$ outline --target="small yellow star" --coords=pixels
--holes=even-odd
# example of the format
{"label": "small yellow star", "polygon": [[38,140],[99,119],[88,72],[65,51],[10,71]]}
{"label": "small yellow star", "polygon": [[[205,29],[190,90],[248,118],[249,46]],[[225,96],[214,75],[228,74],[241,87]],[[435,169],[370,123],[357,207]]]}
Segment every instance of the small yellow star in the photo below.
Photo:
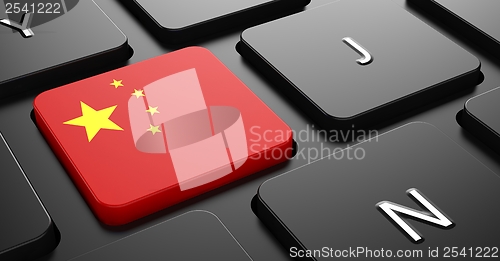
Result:
{"label": "small yellow star", "polygon": [[125,86],[122,84],[122,82],[123,80],[116,81],[118,80],[113,79],[113,83],[111,83],[109,84],[115,87],[116,88]]}
{"label": "small yellow star", "polygon": [[109,119],[112,114],[117,106],[113,106],[100,110],[96,110],[91,107],[83,102],[80,102],[81,106],[82,116],[73,119],[65,122],[63,124],[76,126],[85,127],[86,132],[89,143],[94,138],[101,129],[112,130],[118,130],[123,131],[123,129],[115,123]]}
{"label": "small yellow star", "polygon": [[149,108],[149,109],[145,111],[151,114],[152,117],[155,113],[161,113],[157,110],[158,108],[159,107],[155,107],[148,106]]}
{"label": "small yellow star", "polygon": [[157,133],[161,133],[161,130],[158,128],[161,126],[154,126],[150,124],[150,128],[146,130],[152,132],[153,136],[154,135]]}
{"label": "small yellow star", "polygon": [[138,90],[134,89],[134,93],[130,94],[133,96],[136,96],[136,98],[143,97],[145,96],[144,92],[143,94],[144,90]]}

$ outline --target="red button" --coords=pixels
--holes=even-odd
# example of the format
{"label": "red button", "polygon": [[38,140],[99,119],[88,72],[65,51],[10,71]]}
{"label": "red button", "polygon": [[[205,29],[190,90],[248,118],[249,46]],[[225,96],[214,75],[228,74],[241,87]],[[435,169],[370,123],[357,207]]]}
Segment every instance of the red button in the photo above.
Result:
{"label": "red button", "polygon": [[35,99],[34,105],[37,124],[50,145],[99,219],[107,225],[119,225],[127,223],[284,161],[292,155],[292,130],[275,114],[208,50],[196,46],[174,52],[45,92]]}

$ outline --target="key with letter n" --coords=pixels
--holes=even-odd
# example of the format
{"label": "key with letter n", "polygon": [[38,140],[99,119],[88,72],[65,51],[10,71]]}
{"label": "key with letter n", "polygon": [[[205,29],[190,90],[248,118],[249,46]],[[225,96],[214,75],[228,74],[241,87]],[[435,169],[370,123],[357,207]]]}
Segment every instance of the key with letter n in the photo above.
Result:
{"label": "key with letter n", "polygon": [[422,243],[424,240],[423,236],[414,228],[408,223],[401,218],[401,215],[409,216],[421,221],[439,226],[443,228],[451,228],[455,226],[454,222],[438,209],[429,200],[425,198],[421,192],[414,188],[407,190],[408,197],[409,196],[419,204],[428,209],[431,213],[415,210],[401,205],[386,201],[379,202],[376,206],[381,212],[389,218],[397,225],[412,239],[414,243]]}

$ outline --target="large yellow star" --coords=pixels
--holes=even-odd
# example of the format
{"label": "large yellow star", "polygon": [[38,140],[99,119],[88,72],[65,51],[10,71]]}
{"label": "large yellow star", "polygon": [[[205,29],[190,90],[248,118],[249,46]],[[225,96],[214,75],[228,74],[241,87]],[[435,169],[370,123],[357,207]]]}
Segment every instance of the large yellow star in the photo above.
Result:
{"label": "large yellow star", "polygon": [[149,109],[145,111],[151,114],[152,117],[155,113],[161,113],[158,111],[158,107],[154,107],[149,106],[148,105]]}
{"label": "large yellow star", "polygon": [[85,127],[89,143],[94,138],[101,129],[116,130],[124,130],[109,119],[109,118],[114,111],[118,105],[113,106],[97,111],[89,106],[83,102],[79,102],[81,103],[82,116],[76,118],[65,122],[62,124],[77,126]]}
{"label": "large yellow star", "polygon": [[109,84],[115,87],[116,88],[125,86],[122,84],[122,82],[123,80],[116,81],[118,80],[113,79],[113,83],[111,83]]}

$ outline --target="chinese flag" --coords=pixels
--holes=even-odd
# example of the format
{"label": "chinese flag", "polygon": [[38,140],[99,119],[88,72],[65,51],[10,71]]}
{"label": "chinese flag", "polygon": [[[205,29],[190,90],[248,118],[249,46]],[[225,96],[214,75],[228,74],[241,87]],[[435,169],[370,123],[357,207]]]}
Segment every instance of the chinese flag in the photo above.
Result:
{"label": "chinese flag", "polygon": [[40,130],[99,219],[107,225],[119,225],[127,223],[284,161],[292,155],[292,133],[288,126],[274,113],[211,53],[204,48],[192,47],[174,52],[45,92],[38,96],[34,102],[36,121]]}

